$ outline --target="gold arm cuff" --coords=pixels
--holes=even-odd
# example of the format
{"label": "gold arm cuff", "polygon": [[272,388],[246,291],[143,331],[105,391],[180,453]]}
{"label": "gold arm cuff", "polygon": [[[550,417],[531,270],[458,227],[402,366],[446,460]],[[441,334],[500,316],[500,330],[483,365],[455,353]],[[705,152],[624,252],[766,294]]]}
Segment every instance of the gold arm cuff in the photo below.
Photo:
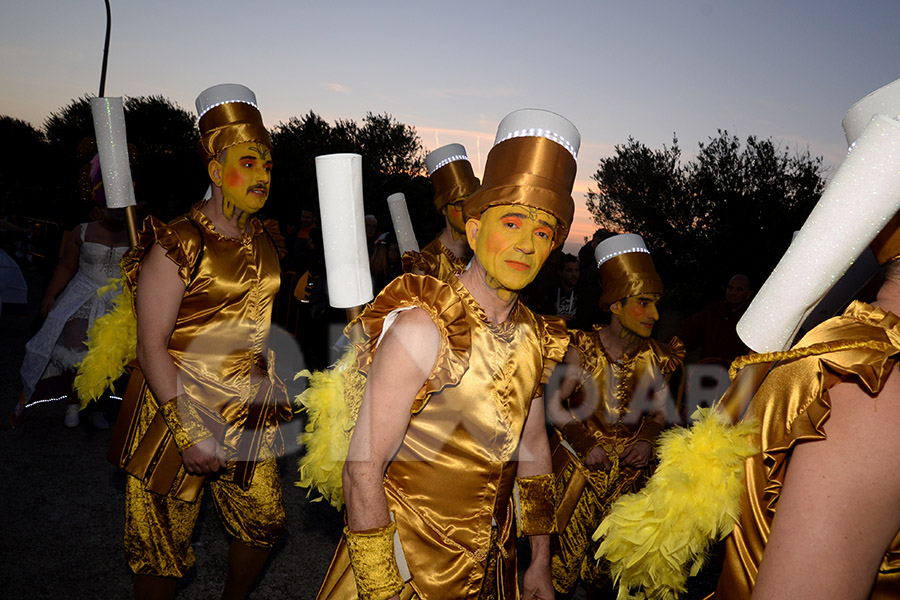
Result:
{"label": "gold arm cuff", "polygon": [[206,427],[196,409],[188,398],[183,396],[177,396],[160,406],[160,410],[178,448],[182,452],[188,448],[212,436],[212,432]]}
{"label": "gold arm cuff", "polygon": [[404,588],[404,582],[399,572],[395,556],[393,537],[396,530],[396,524],[392,522],[387,526],[370,530],[354,532],[345,527],[344,532],[351,566],[355,576],[358,596],[361,600],[385,600],[398,594]]}
{"label": "gold arm cuff", "polygon": [[517,478],[516,482],[518,490],[518,519],[520,535],[541,535],[557,533],[556,520],[556,488],[553,474],[542,474],[533,476]]}

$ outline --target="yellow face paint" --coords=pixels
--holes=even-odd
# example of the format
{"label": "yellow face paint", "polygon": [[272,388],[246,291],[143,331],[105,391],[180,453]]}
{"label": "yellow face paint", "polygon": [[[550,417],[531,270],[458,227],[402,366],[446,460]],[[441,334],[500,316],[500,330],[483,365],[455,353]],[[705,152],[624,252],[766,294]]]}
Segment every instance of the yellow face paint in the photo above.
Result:
{"label": "yellow face paint", "polygon": [[552,248],[557,219],[545,211],[521,205],[505,205],[488,208],[481,216],[481,220],[469,221],[477,225],[469,231],[469,242],[487,274],[488,285],[495,289],[513,292],[520,290],[534,280]]}
{"label": "yellow face paint", "polygon": [[231,218],[237,208],[243,212],[238,225],[244,227],[248,218],[263,207],[268,197],[271,178],[272,163],[270,149],[264,144],[257,142],[247,142],[227,148],[223,162],[213,161],[219,168],[219,178],[213,182],[221,187],[223,194],[223,212],[227,218]]}
{"label": "yellow face paint", "polygon": [[659,318],[657,304],[661,296],[655,293],[647,293],[626,298],[623,306],[621,302],[616,302],[610,307],[610,311],[617,316],[624,329],[644,339],[650,336],[654,325]]}

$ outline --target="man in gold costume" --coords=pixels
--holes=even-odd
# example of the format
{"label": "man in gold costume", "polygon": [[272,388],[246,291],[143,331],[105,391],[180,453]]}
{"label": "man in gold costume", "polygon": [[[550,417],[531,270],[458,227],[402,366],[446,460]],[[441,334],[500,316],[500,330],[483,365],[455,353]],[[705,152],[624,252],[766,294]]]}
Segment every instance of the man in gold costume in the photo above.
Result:
{"label": "man in gold costume", "polygon": [[436,210],[443,216],[445,225],[437,237],[419,252],[406,252],[402,258],[404,272],[433,276],[443,281],[465,269],[471,256],[471,250],[466,238],[465,223],[463,216],[463,203],[466,198],[476,191],[479,185],[464,147],[460,144],[449,144],[433,151],[426,156],[426,165],[434,190],[434,202]]}
{"label": "man in gold costume", "polygon": [[[789,351],[764,355],[763,360],[774,361],[752,399],[742,420],[759,424],[759,452],[746,460],[740,516],[725,544],[725,554],[719,583],[711,599],[732,600],[782,598],[828,600],[849,599],[900,600],[900,375],[897,368],[900,336],[900,212],[883,227],[869,246],[882,267],[883,280],[872,304],[854,300],[841,315],[823,322],[801,338]],[[770,292],[767,304],[754,300],[737,328],[743,339],[756,350],[764,336],[755,330],[775,327],[769,308],[773,303],[788,315],[805,314],[823,294],[815,288],[805,296],[805,281],[833,283],[848,266],[837,259],[858,254],[864,235],[884,223],[882,218],[863,218],[876,206],[882,214],[896,208],[900,194],[900,123],[900,83],[900,79],[859,100],[845,115],[843,124],[850,151],[820,200],[838,206],[828,221],[818,205],[761,292]],[[784,285],[776,276],[784,272]]]}
{"label": "man in gold costume", "polygon": [[500,123],[496,142],[488,156],[482,188],[465,200],[466,234],[475,256],[468,270],[445,281],[407,273],[390,284],[358,320],[367,338],[359,348],[360,368],[367,377],[361,408],[344,469],[343,491],[347,509],[347,527],[318,598],[380,600],[391,598],[454,599],[518,598],[515,536],[530,535],[531,562],[524,574],[523,597],[552,599],[549,565],[549,538],[554,529],[552,473],[542,397],[543,384],[565,351],[566,333],[561,320],[536,316],[518,300],[518,292],[535,277],[551,250],[564,242],[575,210],[571,195],[580,136],[572,124],[555,113],[529,109],[511,113]]}
{"label": "man in gold costume", "polygon": [[195,561],[190,539],[199,511],[203,485],[207,482],[226,529],[233,538],[223,598],[244,598],[286,523],[276,456],[283,446],[279,425],[293,415],[283,385],[274,374],[273,355],[268,347],[272,302],[280,284],[280,239],[274,222],[261,223],[254,215],[268,198],[272,167],[271,144],[252,91],[241,85],[225,84],[206,89],[197,99],[201,133],[200,147],[211,179],[211,197],[168,224],[148,217],[136,248],[126,256],[122,265],[133,293],[137,322],[137,358],[140,367],[133,372],[122,408],[134,407],[134,418],[122,423],[124,462],[127,472],[125,539],[126,555],[133,571],[135,598],[173,598],[176,584]]}
{"label": "man in gold costume", "polygon": [[683,364],[684,348],[676,337],[667,346],[649,338],[658,316],[657,305],[664,288],[641,236],[634,234],[621,234],[602,241],[595,250],[603,289],[600,306],[611,313],[610,324],[587,332],[570,329],[570,341],[565,360],[568,370],[558,391],[549,398],[548,415],[555,429],[552,441],[554,471],[559,485],[558,536],[552,543],[552,570],[554,586],[559,593],[571,593],[580,577],[586,586],[588,598],[603,598],[611,593],[608,571],[594,559],[597,543],[590,538],[614,501],[624,494],[639,490],[650,475],[656,439],[666,425],[670,403],[669,375]]}

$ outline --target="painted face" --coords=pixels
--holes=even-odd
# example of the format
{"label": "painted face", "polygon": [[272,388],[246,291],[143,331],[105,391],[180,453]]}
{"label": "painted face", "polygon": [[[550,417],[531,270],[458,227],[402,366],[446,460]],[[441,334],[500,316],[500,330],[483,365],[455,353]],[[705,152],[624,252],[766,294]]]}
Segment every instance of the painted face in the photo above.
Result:
{"label": "painted face", "polygon": [[616,302],[610,307],[610,311],[617,316],[624,329],[644,339],[650,336],[654,325],[659,318],[657,304],[661,297],[660,294],[651,293],[628,297],[622,306],[622,302]]}
{"label": "painted face", "polygon": [[257,142],[246,142],[227,148],[223,162],[219,163],[221,169],[219,181],[213,181],[221,186],[224,198],[223,203],[223,211],[226,217],[231,218],[236,207],[246,215],[250,215],[260,210],[267,200],[271,178],[272,162],[270,149],[264,144]]}
{"label": "painted face", "polygon": [[445,207],[446,215],[455,240],[461,235],[465,235],[465,223],[463,217],[463,199],[457,200],[459,201],[448,203]]}
{"label": "painted face", "polygon": [[467,222],[466,227],[469,243],[487,273],[489,285],[499,290],[518,291],[533,281],[551,251],[557,219],[545,211],[529,207],[516,205],[505,205],[488,208],[481,216],[480,220],[472,219]]}

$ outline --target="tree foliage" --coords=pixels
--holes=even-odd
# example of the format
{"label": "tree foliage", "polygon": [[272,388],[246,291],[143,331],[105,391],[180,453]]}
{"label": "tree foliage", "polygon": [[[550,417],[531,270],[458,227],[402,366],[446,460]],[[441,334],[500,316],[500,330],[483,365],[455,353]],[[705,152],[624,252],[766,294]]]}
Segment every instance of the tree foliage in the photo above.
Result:
{"label": "tree foliage", "polygon": [[277,125],[272,132],[274,162],[273,197],[280,199],[272,203],[284,218],[289,217],[296,218],[302,208],[318,208],[318,198],[315,168],[315,156],[337,153],[356,153],[362,156],[364,202],[367,213],[375,214],[383,231],[390,230],[390,219],[386,201],[387,196],[402,191],[406,196],[410,214],[424,245],[424,236],[433,236],[440,226],[431,202],[432,194],[430,183],[424,175],[424,149],[414,127],[397,122],[391,115],[367,113],[361,124],[349,119],[339,119],[332,126],[320,116],[311,111],[305,115]]}
{"label": "tree foliage", "polygon": [[612,230],[639,233],[645,238],[675,304],[689,305],[720,296],[722,288],[730,276],[739,272],[747,273],[757,288],[780,258],[790,242],[792,232],[800,227],[821,194],[823,186],[821,157],[812,158],[808,152],[792,154],[782,150],[772,141],[749,136],[744,144],[736,137],[720,129],[716,137],[700,144],[697,157],[683,162],[677,139],[660,150],[652,149],[630,137],[625,144],[616,146],[614,155],[600,161],[598,170],[591,176],[598,188],[588,192],[588,208],[597,223]]}
{"label": "tree foliage", "polygon": [[[415,129],[386,114],[367,113],[361,122],[343,118],[331,125],[313,111],[272,128],[274,165],[272,194],[265,208],[266,215],[285,221],[297,221],[303,208],[319,208],[314,157],[334,153],[360,153],[363,158],[363,181],[366,212],[377,215],[382,231],[391,229],[386,197],[395,192],[405,193],[411,215],[423,244],[442,226],[433,208],[431,185],[424,172],[424,149]],[[131,153],[136,199],[146,204],[146,210],[163,219],[184,211],[200,198],[209,181],[197,151],[198,134],[196,117],[162,96],[126,97],[124,104],[127,134]],[[22,207],[22,214],[73,224],[85,219],[88,210],[79,187],[85,168],[96,151],[90,96],[86,94],[55,111],[44,121],[43,132],[11,117],[1,117],[0,132],[16,146],[41,149],[40,159],[30,162],[40,170],[40,177],[30,178],[38,188],[14,194],[27,200]],[[5,184],[25,171],[2,173]],[[17,158],[6,162],[7,166],[22,161]],[[29,157],[38,157],[29,149]]]}

